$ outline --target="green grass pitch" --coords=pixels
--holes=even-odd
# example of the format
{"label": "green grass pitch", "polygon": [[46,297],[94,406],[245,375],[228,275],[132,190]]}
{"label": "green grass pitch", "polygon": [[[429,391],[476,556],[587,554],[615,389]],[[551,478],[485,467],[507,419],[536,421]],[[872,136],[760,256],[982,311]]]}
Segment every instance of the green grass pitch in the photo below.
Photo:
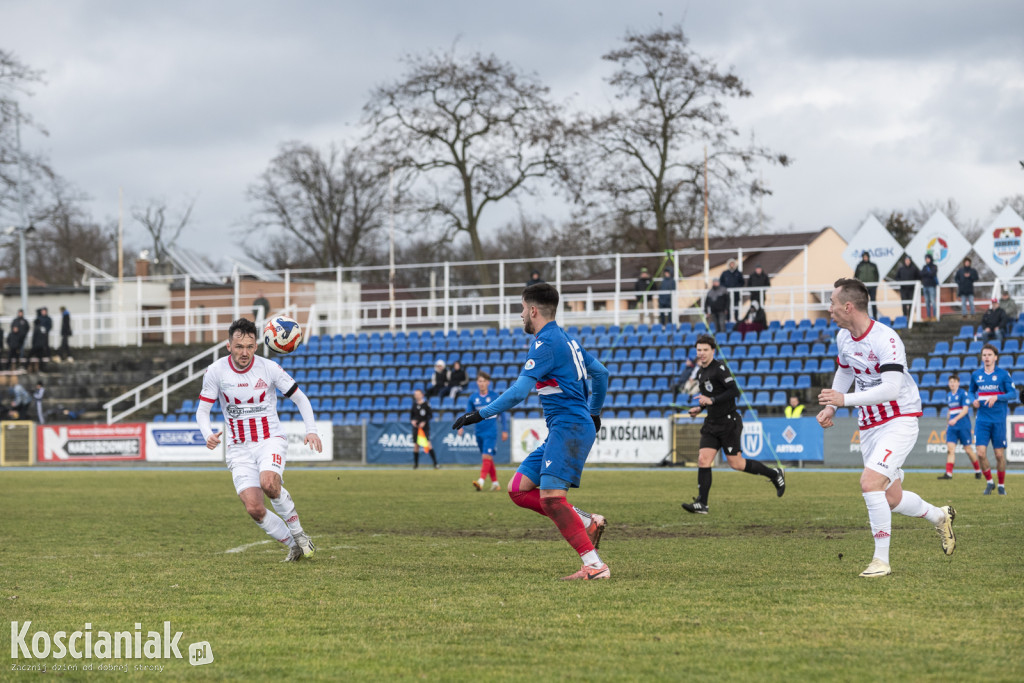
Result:
{"label": "green grass pitch", "polygon": [[[113,660],[130,668],[128,674],[81,670],[88,660],[62,660],[80,669],[61,673],[64,680],[316,680],[793,680],[1020,681],[1024,675],[1024,477],[1009,476],[1007,497],[981,497],[982,483],[961,471],[952,482],[937,481],[934,473],[908,473],[905,486],[935,504],[956,506],[957,551],[947,558],[928,523],[894,515],[891,577],[871,580],[856,577],[871,558],[872,542],[856,473],[789,472],[787,495],[779,500],[766,479],[716,469],[709,516],[688,516],[678,506],[696,493],[696,471],[589,469],[569,500],[610,520],[599,552],[612,569],[611,581],[560,582],[580,561],[546,518],[514,506],[504,493],[477,492],[469,485],[477,470],[339,470],[291,468],[285,478],[306,528],[319,546],[314,560],[282,565],[284,551],[247,518],[226,471],[0,471],[0,489],[5,506],[0,562],[3,651],[10,657],[10,621],[33,621],[31,631],[81,630],[88,621],[94,630],[158,629],[165,620],[184,633],[180,645],[208,640],[215,662],[198,668],[183,660],[140,660],[165,666],[159,676],[130,670],[139,660]],[[39,674],[14,671],[12,658],[0,677],[24,681]]]}

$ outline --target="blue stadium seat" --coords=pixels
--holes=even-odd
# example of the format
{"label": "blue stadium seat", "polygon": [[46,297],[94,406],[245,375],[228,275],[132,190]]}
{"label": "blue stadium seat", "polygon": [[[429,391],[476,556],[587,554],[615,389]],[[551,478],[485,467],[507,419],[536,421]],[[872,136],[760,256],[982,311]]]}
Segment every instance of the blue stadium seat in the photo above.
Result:
{"label": "blue stadium seat", "polygon": [[785,390],[790,389],[794,389],[796,384],[794,375],[786,374],[781,377],[779,383],[779,388]]}
{"label": "blue stadium seat", "polygon": [[809,375],[804,374],[798,376],[796,380],[795,389],[810,389],[812,385],[811,384],[811,379]]}
{"label": "blue stadium seat", "polygon": [[759,374],[764,375],[768,374],[771,370],[771,361],[765,358],[763,358],[757,361],[754,372]]}
{"label": "blue stadium seat", "polygon": [[786,373],[787,362],[786,358],[778,358],[772,361],[771,372],[777,374]]}
{"label": "blue stadium seat", "polygon": [[941,357],[935,356],[928,359],[926,370],[938,372],[944,368],[944,359]]}
{"label": "blue stadium seat", "polygon": [[769,392],[765,391],[758,391],[751,402],[755,406],[768,406],[771,400],[771,396]]}
{"label": "blue stadium seat", "polygon": [[962,368],[961,360],[959,356],[951,356],[946,357],[946,361],[944,365],[944,369],[951,372],[958,371]]}
{"label": "blue stadium seat", "polygon": [[836,369],[835,362],[832,358],[828,358],[819,360],[819,373],[834,373]]}
{"label": "blue stadium seat", "polygon": [[809,358],[805,360],[803,372],[808,373],[815,373],[819,372],[819,360],[816,358]]}
{"label": "blue stadium seat", "polygon": [[962,339],[966,340],[973,339],[975,333],[975,329],[973,325],[963,325],[958,333],[955,338],[958,339]]}
{"label": "blue stadium seat", "polygon": [[910,369],[911,372],[924,372],[927,368],[927,360],[922,357],[916,357],[911,360]]}
{"label": "blue stadium seat", "polygon": [[928,418],[931,417],[938,417],[938,410],[933,406],[927,406],[922,409],[922,417]]}
{"label": "blue stadium seat", "polygon": [[926,372],[922,374],[919,386],[923,388],[929,388],[934,387],[938,385],[936,375],[936,373],[932,372]]}
{"label": "blue stadium seat", "polygon": [[943,340],[939,340],[936,344],[934,349],[932,353],[934,355],[948,355],[950,352],[950,342]]}
{"label": "blue stadium seat", "polygon": [[779,352],[777,344],[769,344],[762,347],[762,354],[764,358],[775,358],[779,356]]}
{"label": "blue stadium seat", "polygon": [[[980,361],[979,357],[975,355],[976,356],[967,356],[962,359],[962,369],[968,371],[972,371],[980,367]],[[999,365],[1005,367],[1001,362]],[[999,359],[1003,359],[1001,355]]]}
{"label": "blue stadium seat", "polygon": [[779,376],[772,374],[770,374],[763,377],[763,388],[767,390],[773,390],[779,388]]}
{"label": "blue stadium seat", "polygon": [[1011,338],[1005,339],[1001,350],[1001,354],[1016,354],[1020,352],[1020,342],[1018,339]]}

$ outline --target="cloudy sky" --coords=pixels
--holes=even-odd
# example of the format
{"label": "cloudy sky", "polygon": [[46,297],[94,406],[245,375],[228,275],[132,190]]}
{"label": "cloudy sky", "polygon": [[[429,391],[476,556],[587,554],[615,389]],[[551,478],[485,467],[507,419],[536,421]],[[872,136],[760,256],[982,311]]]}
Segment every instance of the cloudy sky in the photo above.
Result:
{"label": "cloudy sky", "polygon": [[[1021,123],[1024,119],[1024,4],[1017,0],[831,3],[812,0],[579,1],[459,2],[358,2],[182,1],[157,3],[117,0],[0,0],[0,45],[45,74],[45,81],[24,104],[51,134],[26,136],[26,144],[49,155],[56,169],[92,197],[91,210],[98,221],[117,217],[119,188],[123,188],[126,209],[160,198],[175,208],[196,197],[193,221],[180,242],[217,258],[242,252],[246,219],[252,209],[244,193],[285,140],[322,144],[353,139],[370,88],[402,75],[402,55],[450,47],[457,39],[460,51],[488,51],[540,77],[556,98],[578,108],[606,106],[610,96],[602,80],[610,71],[600,56],[617,45],[626,31],[682,23],[696,50],[737,72],[754,94],[730,110],[744,134],[796,160],[788,169],[766,168],[763,177],[775,194],[763,206],[778,230],[815,230],[830,224],[849,237],[873,208],[908,208],[922,201],[954,199],[962,206],[961,218],[988,222],[993,205],[1003,196],[1024,193]],[[143,244],[142,232],[128,224],[127,237]],[[527,213],[546,208],[524,204]]]}

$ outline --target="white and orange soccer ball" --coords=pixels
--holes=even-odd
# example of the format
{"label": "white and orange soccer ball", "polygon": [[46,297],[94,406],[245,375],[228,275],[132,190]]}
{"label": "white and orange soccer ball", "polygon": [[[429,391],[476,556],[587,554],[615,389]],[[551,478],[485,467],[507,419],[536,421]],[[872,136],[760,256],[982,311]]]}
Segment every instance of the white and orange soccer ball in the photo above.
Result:
{"label": "white and orange soccer ball", "polygon": [[278,314],[268,319],[263,330],[263,339],[265,344],[273,350],[282,354],[296,351],[302,339],[302,331],[300,325],[292,318]]}

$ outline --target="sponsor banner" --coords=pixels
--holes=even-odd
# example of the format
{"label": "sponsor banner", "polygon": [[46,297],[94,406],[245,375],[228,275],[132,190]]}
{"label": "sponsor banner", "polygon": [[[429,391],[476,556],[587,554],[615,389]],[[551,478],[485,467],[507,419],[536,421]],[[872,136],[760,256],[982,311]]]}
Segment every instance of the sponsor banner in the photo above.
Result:
{"label": "sponsor banner", "polygon": [[[588,463],[645,464],[656,464],[662,462],[672,449],[671,421],[665,418],[623,419],[603,419],[601,430],[587,459]],[[513,462],[521,462],[547,438],[547,429],[544,419],[513,419],[511,429],[511,457]]]}
{"label": "sponsor banner", "polygon": [[[407,422],[393,422],[385,424],[366,424],[366,463],[412,465],[414,440],[411,425]],[[430,442],[440,464],[480,464],[481,458],[473,427],[466,428],[461,436],[451,429],[451,422],[434,420],[431,424]],[[495,462],[500,464],[509,463],[509,441],[502,441],[499,431],[496,442]],[[431,460],[420,448],[420,464],[429,466]]]}
{"label": "sponsor banner", "polygon": [[[219,447],[212,450],[208,449],[199,428],[193,423],[148,423],[146,427],[146,460],[153,462],[224,462],[225,445],[223,438]],[[224,428],[223,423],[211,423],[213,430],[223,432]]]}
{"label": "sponsor banner", "polygon": [[841,256],[853,271],[862,260],[862,252],[866,251],[870,254],[871,260],[878,268],[880,281],[884,279],[886,275],[903,253],[903,249],[900,245],[874,216],[869,216],[851,240]]}
{"label": "sponsor banner", "polygon": [[922,227],[906,247],[906,252],[919,268],[925,265],[924,256],[930,253],[938,270],[938,281],[942,284],[961,264],[962,260],[971,251],[971,244],[941,211],[936,211]]}
{"label": "sponsor banner", "polygon": [[333,427],[331,421],[317,420],[316,427],[324,449],[319,453],[304,444],[306,433],[304,424],[300,419],[281,423],[286,435],[288,446],[286,457],[289,462],[312,461],[328,461],[333,460]]}
{"label": "sponsor banner", "polygon": [[744,420],[742,440],[742,454],[748,458],[762,461],[789,460],[814,461],[825,461],[824,451],[825,445],[822,430],[815,418],[805,417],[796,419],[776,418],[763,418],[759,420]]}
{"label": "sponsor banner", "polygon": [[[1024,416],[1010,416],[1008,419],[1008,431],[1007,429],[1008,442],[1006,452],[1006,458],[1008,462],[1024,462]],[[994,461],[994,455],[990,459],[990,463]]]}
{"label": "sponsor banner", "polygon": [[999,280],[1005,281],[1014,277],[1024,264],[1024,221],[1014,210],[1007,206],[982,233],[974,245],[974,250]]}
{"label": "sponsor banner", "polygon": [[145,456],[146,434],[146,425],[141,423],[128,423],[111,425],[37,425],[38,461],[67,463],[89,461],[113,461],[142,460]]}
{"label": "sponsor banner", "polygon": [[[944,469],[946,457],[945,434],[947,423],[946,418],[920,418],[918,440],[904,464],[904,469],[934,468],[939,471]],[[861,455],[859,427],[856,418],[843,418],[835,420],[833,428],[824,430],[824,441],[827,465],[863,467],[863,459]]]}

